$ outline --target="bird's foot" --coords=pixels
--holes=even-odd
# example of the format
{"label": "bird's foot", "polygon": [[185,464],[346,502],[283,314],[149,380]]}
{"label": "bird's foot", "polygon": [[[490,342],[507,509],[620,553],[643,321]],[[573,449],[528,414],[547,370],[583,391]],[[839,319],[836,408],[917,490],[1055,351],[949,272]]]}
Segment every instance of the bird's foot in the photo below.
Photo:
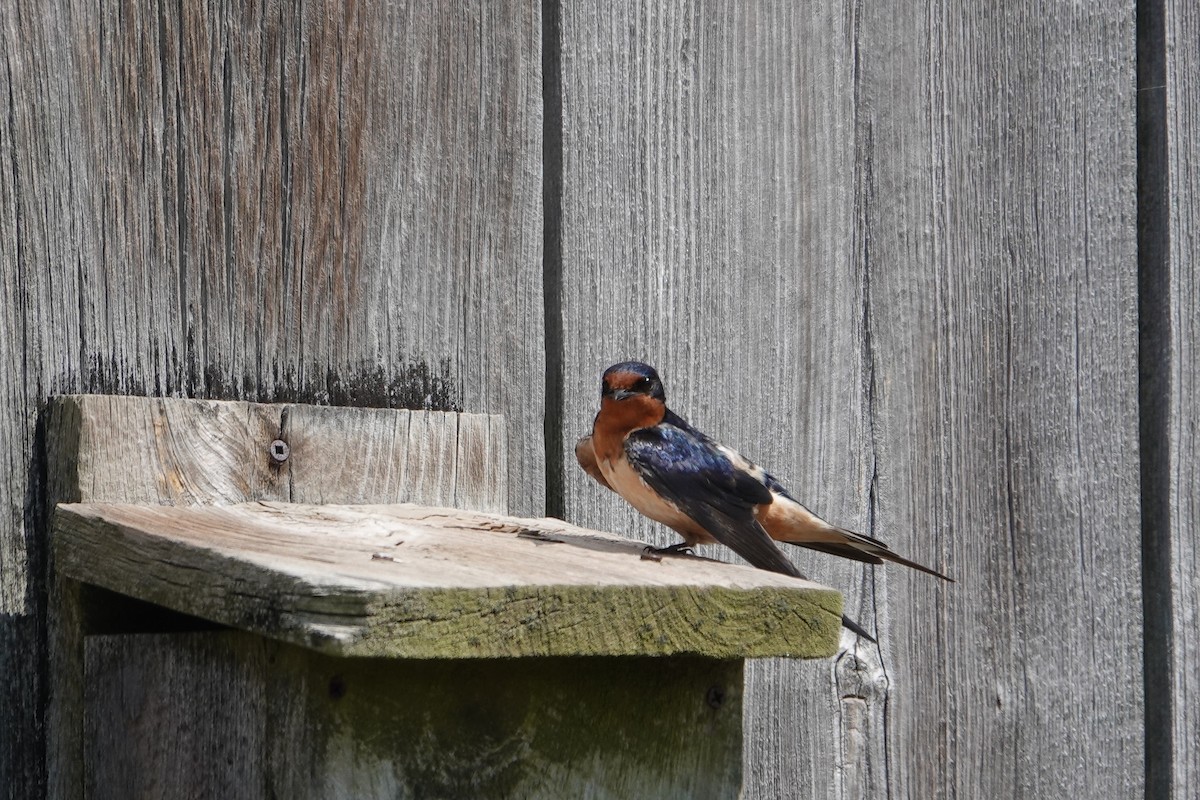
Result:
{"label": "bird's foot", "polygon": [[668,555],[687,555],[694,556],[695,552],[689,542],[683,541],[666,547],[658,548],[648,546],[643,550],[644,554],[661,556]]}

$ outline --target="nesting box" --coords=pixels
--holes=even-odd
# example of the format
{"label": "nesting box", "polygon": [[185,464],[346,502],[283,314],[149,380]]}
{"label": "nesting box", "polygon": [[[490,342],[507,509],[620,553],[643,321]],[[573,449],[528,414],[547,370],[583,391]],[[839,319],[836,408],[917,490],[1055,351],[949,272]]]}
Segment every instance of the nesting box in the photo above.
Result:
{"label": "nesting box", "polygon": [[53,402],[49,427],[53,536],[51,774],[56,797],[733,797],[741,790],[743,660],[762,656],[825,657],[836,652],[842,603],[839,593],[806,581],[697,557],[648,555],[641,543],[557,520],[508,517],[502,419],[485,415],[78,395]]}

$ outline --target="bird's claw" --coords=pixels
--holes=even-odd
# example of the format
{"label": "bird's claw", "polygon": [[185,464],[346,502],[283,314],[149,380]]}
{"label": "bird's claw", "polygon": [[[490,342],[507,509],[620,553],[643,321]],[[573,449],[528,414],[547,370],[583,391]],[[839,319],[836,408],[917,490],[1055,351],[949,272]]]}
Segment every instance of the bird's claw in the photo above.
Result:
{"label": "bird's claw", "polygon": [[657,548],[647,545],[643,552],[643,556],[656,556],[661,557],[667,555],[682,555],[695,556],[695,553],[691,545],[685,541],[661,548]]}
{"label": "bird's claw", "polygon": [[653,547],[648,545],[643,548],[640,558],[643,560],[649,560],[658,562],[662,562],[662,556],[657,553]]}

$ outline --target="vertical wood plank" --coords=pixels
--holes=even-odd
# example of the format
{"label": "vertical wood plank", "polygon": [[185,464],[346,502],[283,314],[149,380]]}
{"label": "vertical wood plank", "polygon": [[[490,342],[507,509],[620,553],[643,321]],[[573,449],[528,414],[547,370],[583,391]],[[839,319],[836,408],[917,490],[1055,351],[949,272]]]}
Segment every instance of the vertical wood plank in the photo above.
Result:
{"label": "vertical wood plank", "polygon": [[[231,634],[179,634],[177,647],[161,646],[166,636],[91,636],[86,642],[86,797],[93,800],[224,797],[254,798],[272,796],[266,754],[272,729],[265,725],[268,696],[267,646],[265,640],[243,635],[233,647]],[[145,648],[139,653],[131,653],[133,647]]]}
{"label": "vertical wood plank", "polygon": [[[0,219],[0,674],[5,675],[0,695],[0,797],[14,800],[45,795],[46,781],[44,714],[48,689],[45,668],[45,547],[38,544],[46,523],[42,500],[37,417],[45,386],[59,370],[54,358],[45,366],[40,342],[30,339],[29,308],[41,304],[38,289],[48,264],[47,251],[61,244],[60,232],[70,228],[70,213],[65,213],[58,190],[65,176],[62,138],[55,133],[63,128],[63,110],[48,100],[65,89],[64,75],[46,63],[51,53],[65,53],[66,39],[35,13],[32,20],[13,4],[0,6],[0,104]],[[73,334],[65,324],[59,333],[66,339]]]}
{"label": "vertical wood plank", "polygon": [[1180,800],[1200,794],[1200,708],[1200,682],[1196,666],[1200,661],[1200,637],[1196,623],[1200,616],[1200,546],[1195,539],[1200,528],[1200,434],[1195,423],[1200,417],[1200,260],[1196,244],[1200,231],[1200,65],[1200,11],[1193,3],[1166,1],[1166,116],[1169,174],[1169,293],[1165,300],[1170,319],[1169,368],[1169,460],[1167,480],[1170,506],[1170,586],[1161,588],[1170,592],[1172,613],[1170,627],[1172,702],[1171,797]]}
{"label": "vertical wood plank", "polygon": [[898,796],[1142,797],[1144,769],[1138,472],[1133,14],[1131,5],[1080,6],[1019,3],[993,9],[953,3],[916,16],[880,6],[864,7],[860,38],[859,162],[872,165],[861,189],[866,271],[874,461],[872,512],[882,538],[906,535],[936,553],[959,583],[946,588],[894,570],[878,583],[888,710],[882,729],[888,756],[880,784]]}
{"label": "vertical wood plank", "polygon": [[[747,797],[987,796],[1138,795],[1143,781],[1137,450],[1131,7],[938,6],[922,14],[881,5],[774,13],[699,2],[666,6],[629,2],[614,9],[563,6],[563,311],[566,447],[590,425],[599,370],[619,358],[642,358],[661,367],[673,410],[771,469],[819,512],[956,575],[953,587],[898,568],[862,569],[795,552],[801,567],[847,592],[848,611],[881,633],[879,649],[860,643],[823,671],[792,675],[785,665],[763,664],[748,701]],[[575,470],[567,451],[566,508],[570,519],[645,536],[650,526]]]}
{"label": "vertical wood plank", "polygon": [[40,637],[43,560],[37,417],[47,395],[86,392],[445,409],[505,415],[510,509],[539,515],[544,507],[541,209],[540,9],[535,3],[472,3],[451,9],[412,3],[189,3],[101,4],[59,1],[0,7],[0,143],[0,459],[0,662],[14,689],[0,693],[0,729],[20,731],[0,744],[0,796],[32,797],[44,791],[39,712],[46,702]]}
{"label": "vertical wood plank", "polygon": [[[863,404],[862,276],[855,265],[852,8],[829,4],[796,4],[773,7],[718,2],[656,3],[562,3],[564,423],[567,517],[573,521],[669,543],[674,535],[646,521],[579,471],[569,448],[592,425],[603,367],[628,357],[646,360],[661,370],[670,406],[703,430],[769,468],[817,511],[849,527],[866,527],[868,459]],[[747,669],[746,797],[832,797],[839,770],[835,687],[830,665],[777,661],[756,662]],[[799,550],[790,554],[806,573],[847,593],[847,614],[864,616],[863,568]]]}

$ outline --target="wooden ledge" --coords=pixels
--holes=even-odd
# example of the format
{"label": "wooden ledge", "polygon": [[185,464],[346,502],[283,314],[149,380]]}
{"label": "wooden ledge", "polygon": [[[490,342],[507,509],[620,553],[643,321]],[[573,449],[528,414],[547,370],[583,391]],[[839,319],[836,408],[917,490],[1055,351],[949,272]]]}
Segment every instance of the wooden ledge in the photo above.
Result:
{"label": "wooden ledge", "polygon": [[839,592],[807,581],[695,557],[642,558],[643,544],[551,519],[527,519],[418,505],[313,505],[263,502],[234,505],[173,507],[96,503],[60,504],[53,520],[57,570],[71,578],[202,618],[335,655],[410,658],[494,658],[498,657],[691,654],[723,659],[773,656],[830,657],[837,651],[842,603]]}

